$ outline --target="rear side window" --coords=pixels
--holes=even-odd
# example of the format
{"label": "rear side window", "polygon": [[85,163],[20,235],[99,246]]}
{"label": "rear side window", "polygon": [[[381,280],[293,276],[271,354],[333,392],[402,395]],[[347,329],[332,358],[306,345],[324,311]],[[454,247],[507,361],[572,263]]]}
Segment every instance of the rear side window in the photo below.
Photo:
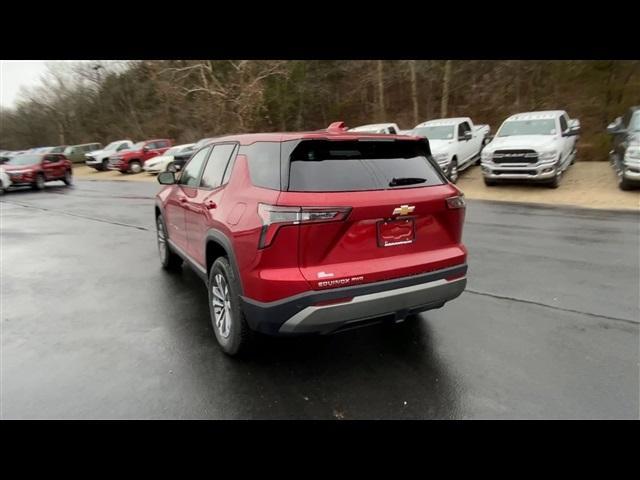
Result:
{"label": "rear side window", "polygon": [[221,185],[223,181],[223,176],[231,155],[237,145],[233,144],[218,144],[220,145],[215,145],[204,170],[201,181],[201,187],[211,189],[215,188]]}
{"label": "rear side window", "polygon": [[276,190],[280,190],[281,186],[280,177],[280,150],[281,146],[280,142],[257,142],[250,145],[245,145],[240,147],[239,154],[247,156],[249,171],[252,184],[259,187]]}
{"label": "rear side window", "polygon": [[394,141],[390,142],[372,141],[312,141],[302,141],[295,147],[290,156],[289,191],[322,192],[377,190],[397,188],[411,188],[445,184],[444,180],[436,168],[427,158],[429,154],[427,146],[423,142],[409,141]]}

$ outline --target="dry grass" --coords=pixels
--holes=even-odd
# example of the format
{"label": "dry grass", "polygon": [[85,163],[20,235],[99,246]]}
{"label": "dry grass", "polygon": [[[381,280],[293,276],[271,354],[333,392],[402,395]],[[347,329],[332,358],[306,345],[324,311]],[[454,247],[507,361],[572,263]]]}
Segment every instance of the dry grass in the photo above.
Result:
{"label": "dry grass", "polygon": [[563,205],[602,209],[619,209],[640,210],[640,190],[632,191],[622,191],[618,188],[615,174],[608,162],[578,162],[568,169],[564,176],[558,189],[551,189],[543,185],[525,184],[501,185],[490,187],[485,186],[483,180],[480,168],[475,166],[462,173],[458,185],[469,199],[479,199],[501,201]]}

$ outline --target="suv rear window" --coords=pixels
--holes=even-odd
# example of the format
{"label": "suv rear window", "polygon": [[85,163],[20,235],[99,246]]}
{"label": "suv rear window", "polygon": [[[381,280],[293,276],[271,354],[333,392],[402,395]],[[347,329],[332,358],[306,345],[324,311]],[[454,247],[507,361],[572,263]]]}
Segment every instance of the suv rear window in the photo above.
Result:
{"label": "suv rear window", "polygon": [[437,169],[428,159],[429,154],[427,146],[422,142],[397,140],[393,141],[343,141],[303,140],[293,150],[290,156],[289,191],[322,192],[377,190],[397,188],[412,188],[439,185],[446,183]]}

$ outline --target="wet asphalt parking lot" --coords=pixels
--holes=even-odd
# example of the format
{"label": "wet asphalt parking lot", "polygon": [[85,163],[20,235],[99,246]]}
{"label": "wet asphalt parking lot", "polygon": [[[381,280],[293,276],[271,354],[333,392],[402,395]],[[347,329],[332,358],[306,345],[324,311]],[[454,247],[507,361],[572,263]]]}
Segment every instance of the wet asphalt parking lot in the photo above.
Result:
{"label": "wet asphalt parking lot", "polygon": [[162,271],[157,257],[152,200],[160,185],[140,182],[77,181],[72,189],[50,183],[44,192],[16,191],[0,197],[1,247],[1,371],[0,414],[3,419],[501,419],[571,418],[624,419],[639,417],[639,215],[628,213],[468,201],[464,238],[469,251],[469,280],[467,291],[455,301],[394,327],[376,326],[322,338],[272,339],[263,341],[251,359],[234,360],[219,352],[209,322],[206,287],[188,267],[175,276]]}

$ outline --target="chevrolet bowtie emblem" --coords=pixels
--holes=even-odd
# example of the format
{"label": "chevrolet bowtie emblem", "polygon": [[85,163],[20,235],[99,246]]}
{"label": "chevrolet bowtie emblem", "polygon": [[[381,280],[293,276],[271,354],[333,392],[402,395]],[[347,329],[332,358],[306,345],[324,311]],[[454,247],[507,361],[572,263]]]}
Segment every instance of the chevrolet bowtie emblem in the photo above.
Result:
{"label": "chevrolet bowtie emblem", "polygon": [[403,205],[401,205],[401,206],[394,209],[393,214],[394,215],[407,215],[415,210],[415,206]]}

